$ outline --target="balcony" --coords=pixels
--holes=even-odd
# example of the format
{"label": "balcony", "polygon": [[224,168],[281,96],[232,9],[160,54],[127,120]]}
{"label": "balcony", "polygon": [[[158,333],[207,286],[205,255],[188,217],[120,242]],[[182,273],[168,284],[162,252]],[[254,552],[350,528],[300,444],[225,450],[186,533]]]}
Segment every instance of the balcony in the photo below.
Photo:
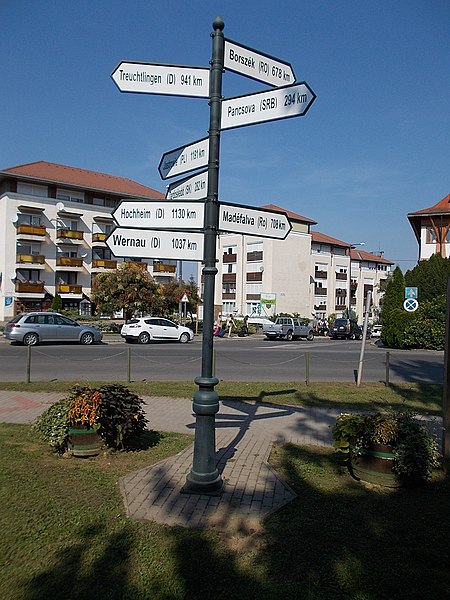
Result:
{"label": "balcony", "polygon": [[326,311],[326,304],[317,304],[319,305],[314,305],[314,309],[317,311]]}
{"label": "balcony", "polygon": [[15,291],[18,293],[28,293],[26,294],[44,293],[44,281],[34,281],[28,280],[30,281],[20,281],[16,282],[15,287]]}
{"label": "balcony", "polygon": [[262,282],[263,277],[263,273],[261,272],[251,272],[246,274],[246,281],[249,282]]}
{"label": "balcony", "polygon": [[344,273],[336,272],[336,280],[347,280],[347,273]]}
{"label": "balcony", "polygon": [[261,298],[260,294],[247,294],[246,296],[246,300],[251,301],[259,301]]}
{"label": "balcony", "polygon": [[75,230],[65,228],[61,228],[57,230],[57,239],[66,239],[73,240],[82,241],[84,237],[84,233],[83,231]]}
{"label": "balcony", "polygon": [[351,298],[350,300],[350,304],[353,306],[355,306],[357,303],[357,299],[355,298]]}
{"label": "balcony", "polygon": [[327,271],[320,270],[316,270],[315,273],[314,278],[317,279],[327,279]]}
{"label": "balcony", "polygon": [[61,257],[57,257],[56,262],[56,266],[59,267],[75,267],[82,268],[83,264],[83,259],[81,258]]}
{"label": "balcony", "polygon": [[45,225],[37,225],[21,224],[17,224],[17,236],[37,236],[41,238],[46,236],[46,229]]}
{"label": "balcony", "polygon": [[327,294],[327,288],[319,287],[315,287],[314,294],[318,296],[326,296]]}
{"label": "balcony", "polygon": [[172,265],[160,263],[154,263],[153,268],[153,272],[156,273],[175,273],[176,271],[176,265]]}
{"label": "balcony", "polygon": [[237,255],[235,254],[228,254],[228,253],[223,255],[223,262],[224,264],[235,263],[237,262]]}
{"label": "balcony", "polygon": [[222,277],[222,282],[225,283],[236,283],[236,274],[234,273],[230,274],[223,274]]}
{"label": "balcony", "polygon": [[142,270],[147,270],[148,266],[148,263],[144,262],[129,261],[125,261],[123,264],[131,265]]}
{"label": "balcony", "polygon": [[60,284],[56,285],[56,292],[60,294],[81,294],[82,292],[82,286],[77,284]]}
{"label": "balcony", "polygon": [[117,267],[117,261],[115,260],[101,259],[93,259],[92,264],[92,268],[111,269],[116,269]]}
{"label": "balcony", "polygon": [[106,233],[98,232],[92,234],[92,244],[99,243],[105,243],[107,236],[107,234]]}
{"label": "balcony", "polygon": [[44,255],[36,254],[21,254],[23,253],[16,255],[16,263],[19,264],[26,264],[43,265],[45,262],[45,257]]}
{"label": "balcony", "polygon": [[358,285],[358,283],[357,282],[352,280],[350,284],[350,289],[353,290],[353,291],[357,289]]}
{"label": "balcony", "polygon": [[223,292],[222,295],[222,299],[225,300],[235,300],[236,298],[236,294],[234,293],[227,293]]}
{"label": "balcony", "polygon": [[253,251],[247,253],[247,262],[258,262],[263,260],[263,251]]}

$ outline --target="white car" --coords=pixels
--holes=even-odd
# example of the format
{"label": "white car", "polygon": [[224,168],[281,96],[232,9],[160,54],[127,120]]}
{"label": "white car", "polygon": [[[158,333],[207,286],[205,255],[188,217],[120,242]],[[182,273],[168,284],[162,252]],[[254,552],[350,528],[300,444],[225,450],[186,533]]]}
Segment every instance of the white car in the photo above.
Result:
{"label": "white car", "polygon": [[379,338],[381,337],[381,333],[382,327],[381,325],[374,325],[372,329],[371,336],[373,338]]}
{"label": "white car", "polygon": [[122,326],[121,335],[127,342],[137,342],[141,344],[146,344],[155,341],[177,341],[183,343],[187,343],[193,339],[194,335],[192,330],[184,326],[179,325],[168,319],[160,317],[149,317],[135,318],[130,320]]}

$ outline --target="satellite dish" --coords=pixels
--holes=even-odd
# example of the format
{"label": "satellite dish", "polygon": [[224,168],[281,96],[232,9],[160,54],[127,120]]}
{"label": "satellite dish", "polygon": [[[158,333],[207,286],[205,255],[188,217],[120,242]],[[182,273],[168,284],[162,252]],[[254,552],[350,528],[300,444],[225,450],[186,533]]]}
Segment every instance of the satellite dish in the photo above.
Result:
{"label": "satellite dish", "polygon": [[80,252],[80,256],[83,258],[87,257],[88,253],[86,250],[82,250],[84,251]]}
{"label": "satellite dish", "polygon": [[62,202],[58,202],[56,205],[56,209],[59,211],[63,211],[65,207],[64,203]]}
{"label": "satellite dish", "polygon": [[12,280],[16,278],[16,271],[11,271],[9,274],[10,279],[12,279]]}
{"label": "satellite dish", "polygon": [[16,214],[17,215],[13,215],[10,219],[11,222],[13,223],[17,223],[18,219],[18,215]]}

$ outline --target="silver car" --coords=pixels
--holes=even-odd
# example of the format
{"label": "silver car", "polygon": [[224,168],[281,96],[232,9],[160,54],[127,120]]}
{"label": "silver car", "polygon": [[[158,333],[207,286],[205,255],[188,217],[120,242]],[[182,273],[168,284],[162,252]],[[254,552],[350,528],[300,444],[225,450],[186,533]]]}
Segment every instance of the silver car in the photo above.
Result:
{"label": "silver car", "polygon": [[177,341],[182,343],[186,343],[192,340],[194,335],[192,330],[184,326],[179,325],[168,319],[160,317],[144,317],[140,318],[134,318],[130,320],[122,326],[121,335],[127,342],[136,341],[141,344],[146,344],[152,341]]}
{"label": "silver car", "polygon": [[77,342],[84,345],[88,345],[102,340],[102,332],[96,328],[87,325],[81,324],[76,321],[58,313],[50,312],[31,312],[18,315],[5,326],[4,337],[9,340],[32,346],[45,342]]}

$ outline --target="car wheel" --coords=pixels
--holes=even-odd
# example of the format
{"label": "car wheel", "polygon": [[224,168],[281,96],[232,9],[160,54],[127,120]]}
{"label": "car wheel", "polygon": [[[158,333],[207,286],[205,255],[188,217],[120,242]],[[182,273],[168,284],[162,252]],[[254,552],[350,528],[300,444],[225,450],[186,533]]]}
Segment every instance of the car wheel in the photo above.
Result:
{"label": "car wheel", "polygon": [[139,344],[148,344],[150,341],[150,335],[146,332],[142,332],[139,336],[137,341],[138,341]]}
{"label": "car wheel", "polygon": [[357,339],[356,338],[356,334],[354,333],[353,333],[350,335],[350,339],[353,340]]}
{"label": "car wheel", "polygon": [[188,343],[190,341],[190,337],[188,333],[184,332],[180,337],[179,339],[180,343]]}
{"label": "car wheel", "polygon": [[314,335],[313,331],[310,331],[307,336],[307,341],[313,341],[314,339]]}
{"label": "car wheel", "polygon": [[286,340],[288,341],[292,341],[293,337],[293,333],[290,329],[286,334]]}
{"label": "car wheel", "polygon": [[83,334],[82,335],[80,339],[80,344],[85,345],[89,345],[93,344],[94,340],[94,336],[92,333],[88,332],[87,332]]}
{"label": "car wheel", "polygon": [[32,332],[26,334],[23,339],[23,344],[29,346],[34,346],[38,344],[39,342],[39,338],[37,334]]}

